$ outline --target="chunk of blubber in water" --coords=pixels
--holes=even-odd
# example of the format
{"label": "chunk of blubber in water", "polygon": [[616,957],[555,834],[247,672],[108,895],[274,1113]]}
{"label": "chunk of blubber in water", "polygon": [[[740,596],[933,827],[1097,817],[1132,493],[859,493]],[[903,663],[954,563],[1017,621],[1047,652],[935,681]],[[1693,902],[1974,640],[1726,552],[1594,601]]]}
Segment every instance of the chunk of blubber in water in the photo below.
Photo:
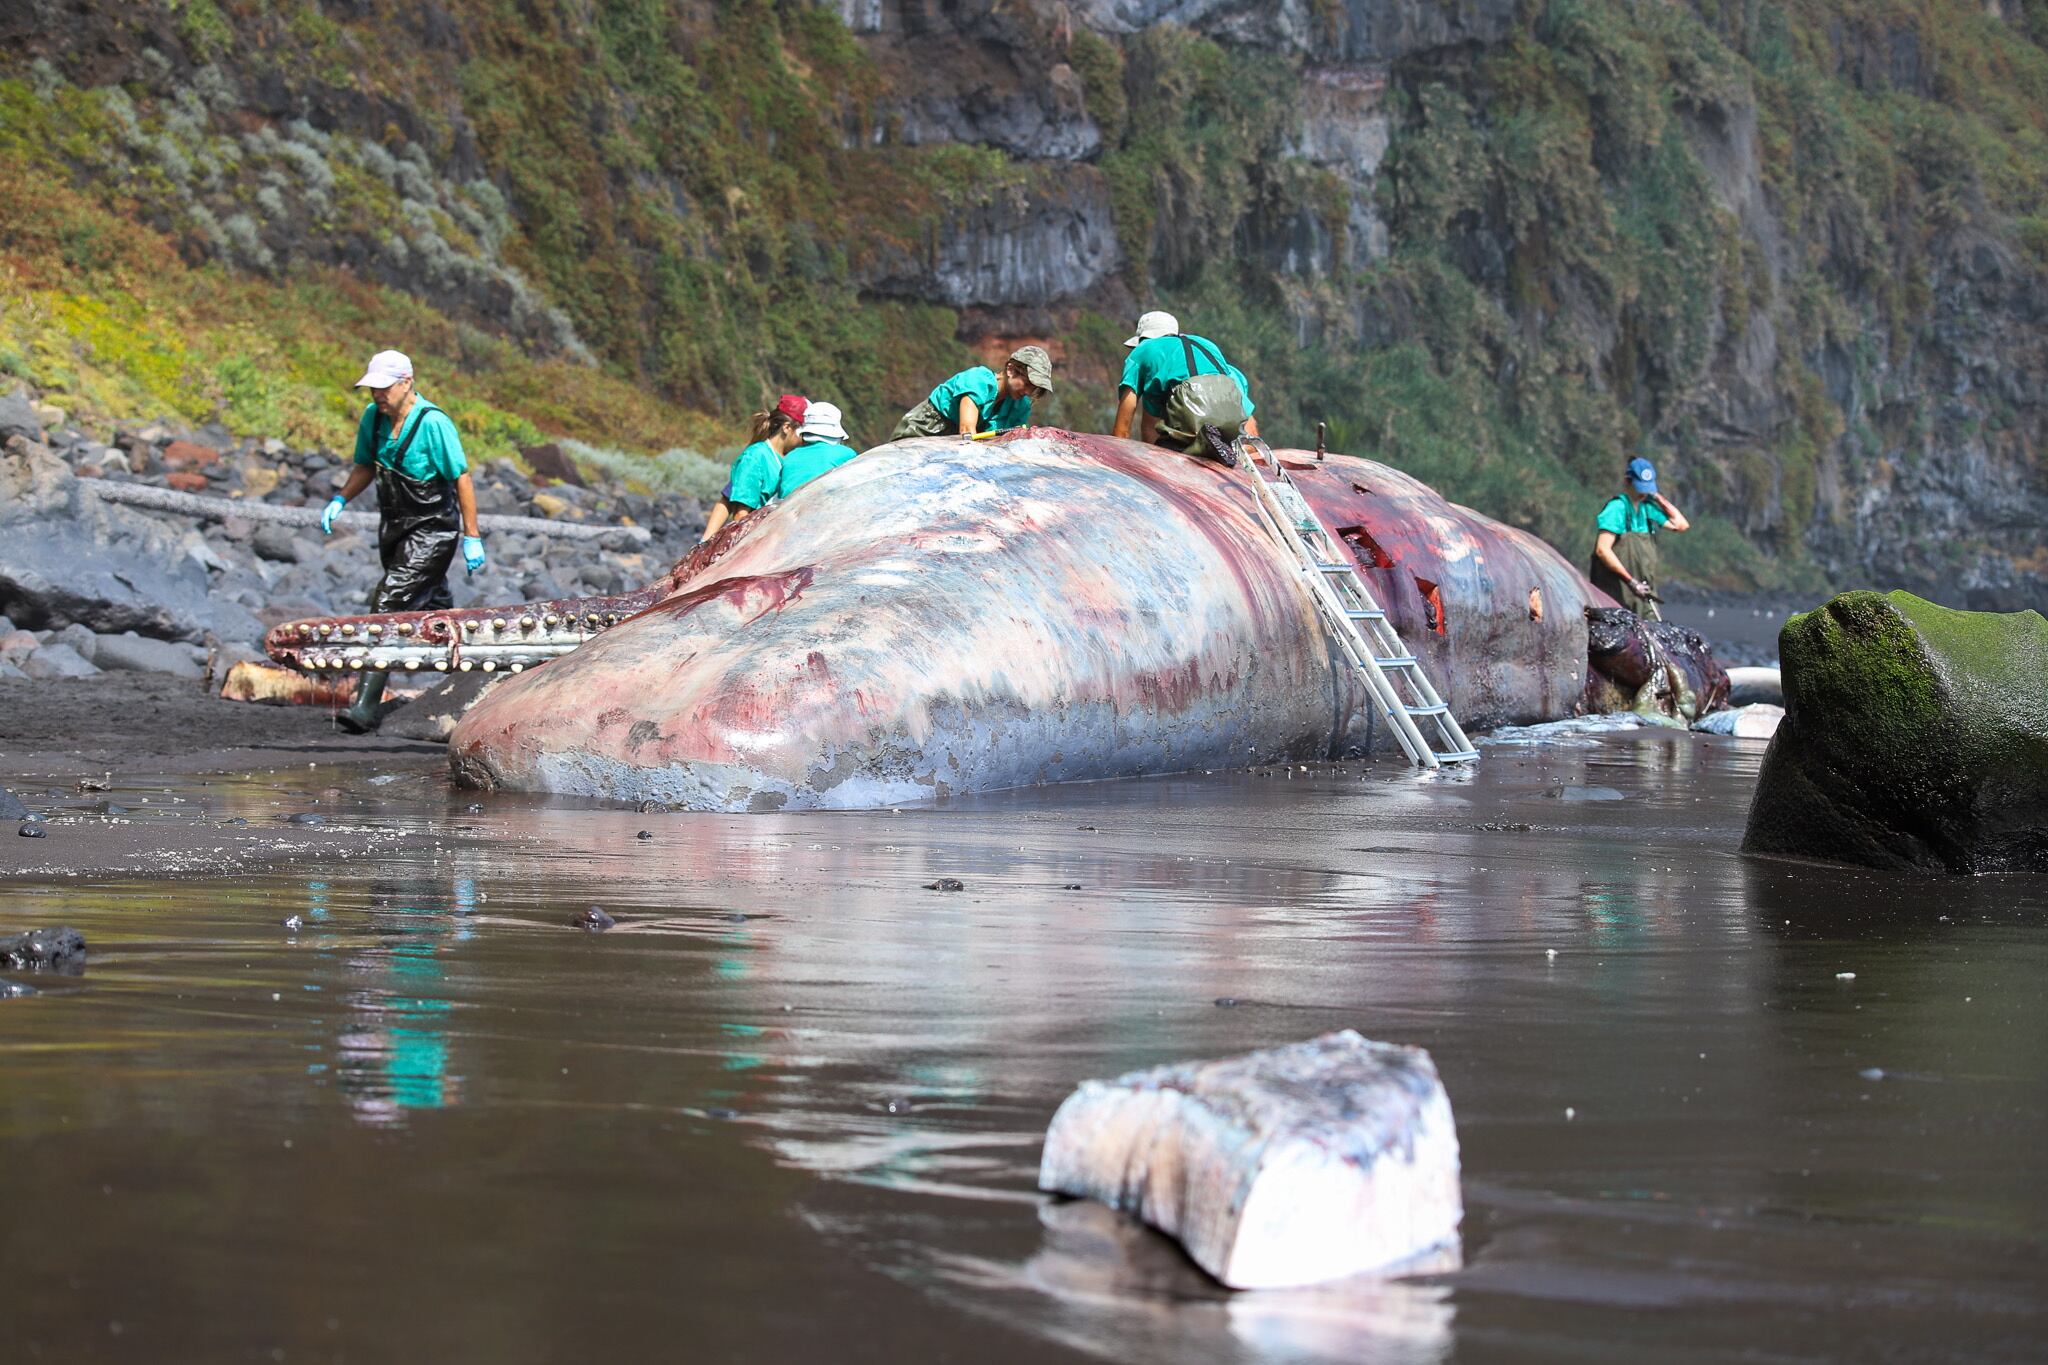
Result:
{"label": "chunk of blubber in water", "polygon": [[1397,1270],[1455,1238],[1462,1215],[1458,1147],[1450,1103],[1426,1050],[1370,1041],[1348,1030],[1235,1058],[1167,1066],[1084,1083],[1058,1109],[1045,1141],[1039,1183],[1044,1190],[1091,1198],[1132,1214],[1180,1241],[1195,1262],[1228,1287],[1246,1289],[1306,1285],[1366,1272]]}

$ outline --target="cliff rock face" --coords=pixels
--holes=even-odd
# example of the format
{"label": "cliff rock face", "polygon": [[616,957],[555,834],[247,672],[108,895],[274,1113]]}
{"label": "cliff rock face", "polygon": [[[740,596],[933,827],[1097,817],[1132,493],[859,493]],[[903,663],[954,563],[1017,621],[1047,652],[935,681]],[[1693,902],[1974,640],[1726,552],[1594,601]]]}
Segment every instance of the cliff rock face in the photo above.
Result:
{"label": "cliff rock face", "polygon": [[[163,234],[187,260],[279,282],[336,269],[410,293],[444,316],[704,407],[731,411],[791,384],[842,397],[851,413],[900,411],[946,365],[1027,335],[1049,338],[1067,376],[1053,416],[1080,427],[1105,420],[1130,312],[1165,305],[1231,350],[1281,430],[1327,420],[1336,445],[1391,461],[1578,554],[1627,456],[1652,453],[1701,531],[1672,544],[1680,572],[1737,583],[1902,585],[1967,606],[2013,608],[2048,598],[2048,216],[2048,20],[2039,6],[1951,1],[1642,4],[1611,0],[651,0],[531,9],[449,0],[389,13],[370,4],[191,0],[163,8],[28,0],[0,12],[0,157]],[[91,274],[72,233],[49,246],[51,269]]]}

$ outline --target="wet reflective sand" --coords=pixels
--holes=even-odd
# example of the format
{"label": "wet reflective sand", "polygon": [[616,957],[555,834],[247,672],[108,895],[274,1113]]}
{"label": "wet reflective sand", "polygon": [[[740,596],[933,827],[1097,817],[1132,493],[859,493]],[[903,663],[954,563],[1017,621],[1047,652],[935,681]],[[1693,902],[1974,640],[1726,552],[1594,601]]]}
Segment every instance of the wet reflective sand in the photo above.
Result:
{"label": "wet reflective sand", "polygon": [[[67,922],[92,942],[88,972],[0,1005],[0,1160],[7,1169],[0,1358],[12,1360],[1432,1360],[2034,1359],[2048,1353],[2048,885],[2038,878],[1943,882],[1743,859],[1735,852],[1762,745],[1635,732],[1570,747],[1493,748],[1475,776],[1417,777],[1390,766],[1102,784],[884,814],[669,816],[449,792],[434,764],[120,783],[52,823],[53,846],[106,799],[200,841],[223,820],[314,810],[361,842],[350,859],[308,853],[260,872],[0,882],[0,932]],[[1462,1269],[1296,1294],[1223,1295],[1162,1241],[1084,1204],[1050,1204],[1033,1193],[1039,1139],[1056,1104],[1079,1079],[1292,1040],[1340,1027],[1432,1049],[1460,1123],[1467,1207]],[[622,922],[603,936],[564,927],[592,903]]]}

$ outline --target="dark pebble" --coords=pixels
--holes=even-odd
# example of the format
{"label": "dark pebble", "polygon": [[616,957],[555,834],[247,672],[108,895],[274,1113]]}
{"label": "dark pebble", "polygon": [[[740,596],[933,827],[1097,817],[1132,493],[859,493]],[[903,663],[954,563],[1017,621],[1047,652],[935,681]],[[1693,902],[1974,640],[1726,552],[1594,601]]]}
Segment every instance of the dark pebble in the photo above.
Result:
{"label": "dark pebble", "polygon": [[18,827],[18,836],[28,838],[46,838],[46,832],[39,823],[25,822]]}
{"label": "dark pebble", "polygon": [[308,812],[294,813],[286,818],[288,823],[299,826],[319,826],[325,824],[325,817],[318,814]]}
{"label": "dark pebble", "polygon": [[1233,1008],[1238,1006],[1242,1003],[1239,998],[1226,996],[1215,998],[1214,1005],[1221,1008]]}
{"label": "dark pebble", "polygon": [[602,932],[615,926],[616,920],[600,907],[592,906],[580,914],[572,921],[572,925],[590,932]]}
{"label": "dark pebble", "polygon": [[1083,889],[1082,885],[1077,883],[1064,884],[1061,889],[1069,891],[1077,891]]}
{"label": "dark pebble", "polygon": [[642,801],[639,805],[638,809],[640,813],[668,813],[669,807],[663,802],[651,799]]}
{"label": "dark pebble", "polygon": [[640,830],[636,837],[640,840],[651,840],[654,836],[651,830]]}
{"label": "dark pebble", "polygon": [[247,826],[249,822],[246,817],[231,817],[224,822],[227,826]]}
{"label": "dark pebble", "polygon": [[1076,828],[1083,832],[1097,832],[1098,827],[1094,825],[1083,825]]}
{"label": "dark pebble", "polygon": [[733,1119],[739,1117],[739,1112],[735,1109],[724,1107],[711,1107],[704,1111],[707,1117],[718,1119]]}
{"label": "dark pebble", "polygon": [[956,892],[965,891],[964,883],[957,878],[945,877],[926,885],[926,889],[944,892]]}
{"label": "dark pebble", "polygon": [[10,791],[0,787],[0,819],[22,820],[28,817],[29,812],[25,805]]}
{"label": "dark pebble", "polygon": [[468,813],[482,813],[485,807],[480,803],[471,803],[465,808]]}

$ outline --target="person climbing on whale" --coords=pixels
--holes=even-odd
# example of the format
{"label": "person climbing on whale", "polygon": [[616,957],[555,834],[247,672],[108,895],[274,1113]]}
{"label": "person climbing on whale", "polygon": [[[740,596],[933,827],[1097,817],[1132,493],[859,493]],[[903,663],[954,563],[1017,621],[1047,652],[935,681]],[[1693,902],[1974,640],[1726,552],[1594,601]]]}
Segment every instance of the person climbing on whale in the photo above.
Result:
{"label": "person climbing on whale", "polygon": [[783,457],[801,443],[800,428],[809,404],[799,395],[784,394],[774,408],[753,415],[749,443],[735,459],[727,485],[709,516],[700,543],[716,536],[730,520],[739,520],[758,511],[776,496],[783,476]]}
{"label": "person climbing on whale", "polygon": [[1193,453],[1206,453],[1231,466],[1237,461],[1230,442],[1239,435],[1259,435],[1247,379],[1210,339],[1182,332],[1175,315],[1153,310],[1139,317],[1134,335],[1123,344],[1130,350],[1122,374],[1112,435],[1129,438],[1140,407],[1143,411],[1142,439],[1149,443]]}
{"label": "person climbing on whale", "polygon": [[1593,584],[1613,597],[1620,605],[1646,619],[1661,620],[1656,589],[1659,562],[1654,536],[1660,528],[1683,533],[1691,528],[1683,513],[1658,491],[1656,469],[1650,460],[1639,457],[1630,460],[1623,475],[1623,493],[1608,500],[1596,517],[1597,537],[1588,574]]}
{"label": "person climbing on whale", "polygon": [[974,435],[1017,428],[1030,424],[1032,398],[1045,396],[1052,391],[1052,361],[1045,348],[1031,344],[1017,349],[1007,360],[1000,375],[983,365],[959,372],[936,386],[927,398],[905,413],[889,440],[959,434]]}
{"label": "person climbing on whale", "polygon": [[783,455],[781,476],[776,492],[777,499],[787,498],[799,488],[833,468],[856,457],[859,452],[845,444],[847,437],[839,407],[828,402],[814,401],[809,404],[799,431],[801,443]]}
{"label": "person climbing on whale", "polygon": [[[321,516],[322,533],[332,534],[335,519],[348,501],[376,482],[380,521],[378,542],[383,574],[369,596],[368,609],[372,614],[453,607],[446,577],[459,547],[468,573],[473,574],[487,562],[473,489],[462,444],[452,418],[417,391],[412,362],[401,352],[386,349],[373,355],[355,388],[369,388],[371,399],[360,418],[350,473]],[[354,703],[336,717],[339,727],[356,734],[375,730],[388,673],[380,670],[363,672]]]}

